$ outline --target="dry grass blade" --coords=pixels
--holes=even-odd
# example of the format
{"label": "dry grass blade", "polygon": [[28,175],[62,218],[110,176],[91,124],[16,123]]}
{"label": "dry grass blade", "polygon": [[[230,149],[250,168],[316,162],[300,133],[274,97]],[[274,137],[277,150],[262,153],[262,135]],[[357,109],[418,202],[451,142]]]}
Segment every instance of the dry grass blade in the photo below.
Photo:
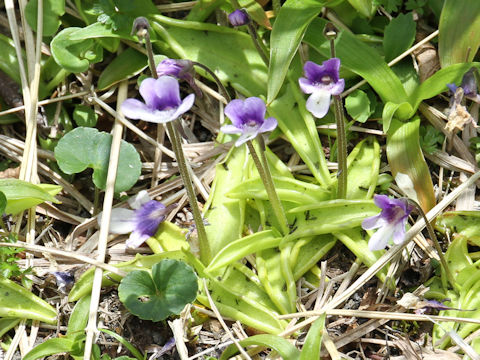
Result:
{"label": "dry grass blade", "polygon": [[[113,128],[112,135],[112,141],[110,153],[110,157],[106,182],[106,188],[103,206],[103,213],[98,244],[98,253],[97,260],[104,263],[106,254],[108,235],[114,192],[114,186],[117,175],[117,171],[123,127],[122,123],[116,118]],[[90,308],[88,324],[86,330],[86,337],[84,355],[84,360],[90,360],[94,336],[97,329],[97,314],[100,297],[102,278],[102,268],[96,267],[92,287]],[[128,83],[124,80],[119,86],[117,106],[119,110],[121,103],[127,98]]]}
{"label": "dry grass blade", "polygon": [[416,314],[397,312],[374,311],[360,310],[336,309],[325,309],[327,310],[313,311],[308,311],[301,313],[287,314],[278,316],[279,319],[289,319],[299,317],[304,317],[319,316],[326,312],[327,315],[342,316],[376,319],[384,319],[388,321],[393,320],[418,321],[432,321],[432,319],[436,321],[468,323],[480,324],[480,319],[455,317],[449,316],[440,316]]}
{"label": "dry grass blade", "polygon": [[78,252],[74,252],[56,249],[43,246],[39,245],[29,244],[21,242],[11,243],[4,242],[0,242],[0,247],[11,247],[22,248],[30,252],[39,253],[46,253],[54,255],[61,257],[72,259],[101,268],[104,270],[123,277],[127,274],[123,271],[113,266],[97,260],[91,258]]}
{"label": "dry grass blade", "polygon": [[223,328],[239,350],[243,357],[248,360],[251,360],[251,357],[247,354],[243,348],[235,338],[226,324],[218,310],[208,290],[208,285],[207,287],[206,279],[201,279],[203,280],[204,290],[206,294],[211,308],[214,312],[217,318],[221,324]]}

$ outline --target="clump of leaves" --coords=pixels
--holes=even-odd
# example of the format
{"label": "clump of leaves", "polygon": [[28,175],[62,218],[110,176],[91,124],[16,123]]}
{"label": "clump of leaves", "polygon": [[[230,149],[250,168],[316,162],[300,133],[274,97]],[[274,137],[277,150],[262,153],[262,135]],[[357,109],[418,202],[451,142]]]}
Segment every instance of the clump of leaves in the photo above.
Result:
{"label": "clump of leaves", "polygon": [[[4,278],[8,279],[13,278],[22,278],[23,283],[24,276],[31,273],[32,268],[23,269],[19,267],[17,261],[21,258],[17,255],[25,250],[20,248],[6,247],[0,247],[0,278]],[[3,242],[14,243],[18,241],[16,234],[10,234],[7,236],[2,236],[0,239]]]}
{"label": "clump of leaves", "polygon": [[433,127],[432,126],[420,127],[420,143],[423,150],[429,154],[432,154],[440,148],[442,143],[444,139],[444,135]]}

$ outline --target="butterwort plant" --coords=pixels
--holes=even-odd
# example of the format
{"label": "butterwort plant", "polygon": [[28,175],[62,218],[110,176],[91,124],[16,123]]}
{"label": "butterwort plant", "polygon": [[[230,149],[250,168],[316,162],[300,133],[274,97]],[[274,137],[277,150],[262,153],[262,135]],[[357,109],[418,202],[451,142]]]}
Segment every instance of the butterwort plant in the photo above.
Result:
{"label": "butterwort plant", "polygon": [[[274,130],[278,124],[276,119],[272,117],[265,118],[266,112],[266,106],[263,100],[257,97],[250,97],[244,100],[236,99],[231,101],[225,108],[225,115],[232,121],[232,125],[225,125],[221,127],[221,131],[228,134],[238,134],[241,136],[235,141],[235,146],[241,146],[246,143],[256,167],[263,182],[272,207],[280,225],[281,231],[285,236],[288,232],[288,224],[286,216],[277,194],[269,168],[264,149],[264,143],[261,134]],[[260,156],[252,142],[256,138],[260,144]]]}

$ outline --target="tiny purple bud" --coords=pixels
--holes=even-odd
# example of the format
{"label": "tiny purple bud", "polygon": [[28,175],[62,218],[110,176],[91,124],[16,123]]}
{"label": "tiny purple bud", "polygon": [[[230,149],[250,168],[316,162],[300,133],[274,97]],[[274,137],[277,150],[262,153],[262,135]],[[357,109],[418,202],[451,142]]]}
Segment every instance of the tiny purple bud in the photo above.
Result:
{"label": "tiny purple bud", "polygon": [[140,38],[141,38],[145,37],[148,32],[150,28],[150,26],[148,20],[144,17],[137,17],[134,21],[132,28],[131,35],[136,35]]}
{"label": "tiny purple bud", "polygon": [[246,10],[244,9],[237,9],[228,15],[229,22],[230,22],[232,26],[237,27],[245,25],[249,23],[250,22],[250,18]]}

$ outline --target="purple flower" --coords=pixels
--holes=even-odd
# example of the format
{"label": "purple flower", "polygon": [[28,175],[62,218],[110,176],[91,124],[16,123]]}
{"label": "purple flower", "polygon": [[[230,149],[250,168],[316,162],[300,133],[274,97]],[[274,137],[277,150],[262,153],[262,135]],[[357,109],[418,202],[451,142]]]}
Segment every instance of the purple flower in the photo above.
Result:
{"label": "purple flower", "polygon": [[156,70],[159,77],[167,75],[172,76],[178,79],[187,81],[191,87],[195,87],[194,80],[195,71],[193,65],[193,64],[190,60],[176,59],[169,59],[167,58],[158,64]]}
{"label": "purple flower", "polygon": [[264,101],[257,97],[251,97],[244,100],[237,99],[230,102],[225,108],[225,113],[230,119],[233,125],[225,125],[221,127],[221,131],[227,134],[241,134],[235,144],[238,147],[247,141],[255,138],[258,134],[274,130],[277,125],[277,120],[272,117],[265,119],[266,107]]}
{"label": "purple flower", "polygon": [[73,275],[71,273],[67,272],[57,271],[52,272],[52,273],[55,277],[58,288],[62,293],[66,292],[73,284],[75,280]]}
{"label": "purple flower", "polygon": [[121,106],[121,110],[126,117],[133,119],[139,119],[150,122],[159,123],[166,123],[174,120],[189,110],[193,106],[195,95],[190,93],[182,102],[180,96],[180,92],[178,80],[170,76],[162,76],[157,79],[151,78],[147,78],[141,83],[139,91],[145,102],[145,103],[133,98],[126,99]]}
{"label": "purple flower", "polygon": [[[472,68],[467,72],[464,75],[462,79],[462,83],[460,87],[462,88],[464,96],[469,99],[476,102],[480,102],[480,96],[477,92],[477,85],[474,72],[476,68]],[[451,83],[452,84],[447,84],[447,86],[455,96],[458,88],[455,84]]]}
{"label": "purple flower", "polygon": [[413,207],[404,199],[394,199],[384,195],[374,195],[374,201],[375,205],[382,209],[380,214],[375,216],[364,219],[362,223],[362,228],[366,230],[375,229],[380,229],[369,239],[369,250],[380,250],[385,248],[392,238],[395,244],[400,244],[403,242],[405,235],[405,228],[408,216],[413,209]]}
{"label": "purple flower", "polygon": [[[134,210],[123,208],[116,208],[112,209],[109,231],[116,234],[122,234],[131,233],[129,238],[126,243],[127,247],[136,248],[143,244],[147,239],[153,236],[156,232],[160,223],[165,220],[166,215],[174,205],[166,207],[161,203],[150,198],[147,192],[144,190],[138,193],[135,197],[129,200],[129,204]],[[101,224],[101,214],[98,214],[97,223]]]}
{"label": "purple flower", "polygon": [[340,59],[336,58],[333,58],[323,62],[321,66],[311,61],[307,61],[304,66],[304,73],[306,77],[299,78],[299,84],[302,91],[307,94],[311,94],[306,103],[307,110],[312,113],[312,115],[318,118],[324,117],[329,110],[331,95],[340,95],[344,89],[345,84],[344,79],[339,79]]}
{"label": "purple flower", "polygon": [[243,9],[237,9],[228,15],[229,22],[230,22],[232,26],[236,27],[245,25],[249,23],[250,19],[248,13]]}

